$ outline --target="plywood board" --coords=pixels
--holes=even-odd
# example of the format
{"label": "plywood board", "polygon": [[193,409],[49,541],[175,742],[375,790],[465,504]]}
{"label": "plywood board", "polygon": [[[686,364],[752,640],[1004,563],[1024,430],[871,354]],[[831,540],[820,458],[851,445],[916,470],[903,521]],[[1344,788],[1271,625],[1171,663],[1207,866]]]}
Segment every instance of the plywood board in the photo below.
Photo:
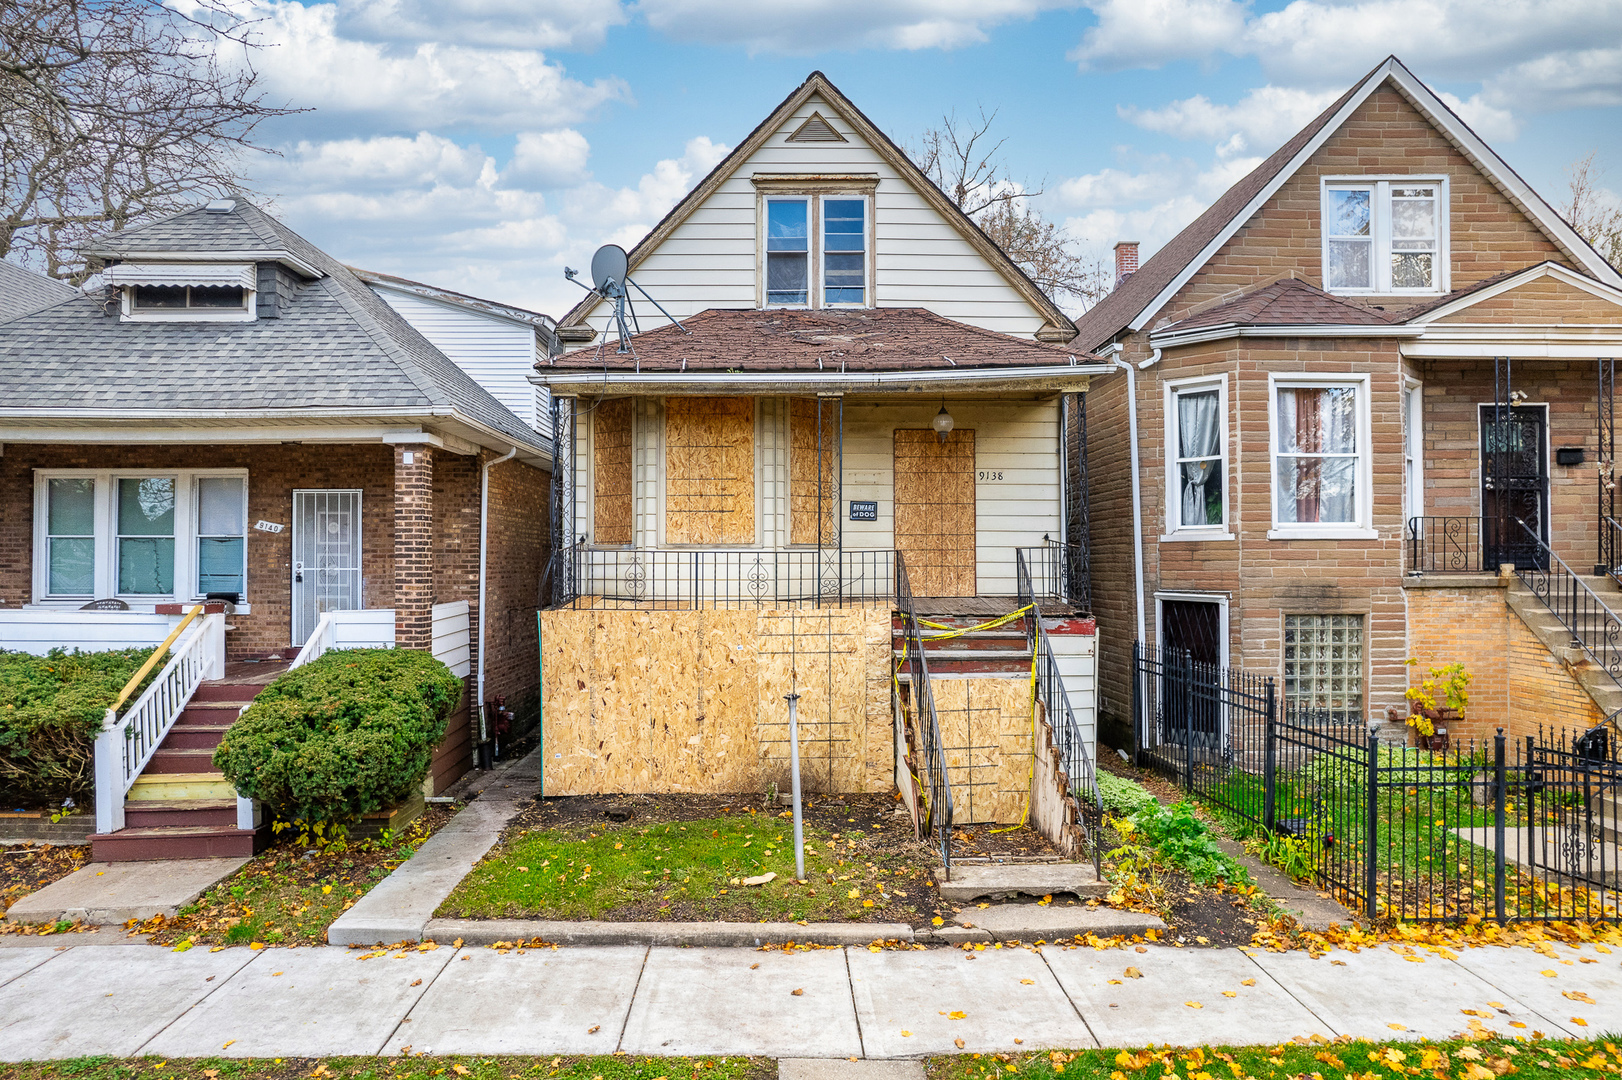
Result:
{"label": "plywood board", "polygon": [[796,544],[819,544],[819,525],[826,514],[839,514],[839,506],[830,505],[836,500],[833,485],[834,471],[839,461],[839,439],[838,406],[834,402],[823,406],[819,447],[818,400],[813,398],[795,398],[790,400],[790,542]]}
{"label": "plywood board", "polygon": [[931,685],[953,799],[953,815],[955,823],[986,822],[1010,824],[1020,821],[1029,803],[1032,763],[1032,706],[1029,680],[998,678],[976,679],[931,678]]}
{"label": "plywood board", "polygon": [[976,596],[976,536],[975,431],[956,428],[943,443],[933,430],[897,428],[894,433],[894,536],[896,549],[905,555],[913,596]]}
{"label": "plywood board", "polygon": [[618,398],[601,401],[592,411],[593,435],[593,536],[596,544],[632,544],[632,422],[633,398]]}
{"label": "plywood board", "polygon": [[753,398],[713,397],[673,397],[666,400],[666,542],[674,544],[748,544],[756,541],[754,444],[755,406]]}

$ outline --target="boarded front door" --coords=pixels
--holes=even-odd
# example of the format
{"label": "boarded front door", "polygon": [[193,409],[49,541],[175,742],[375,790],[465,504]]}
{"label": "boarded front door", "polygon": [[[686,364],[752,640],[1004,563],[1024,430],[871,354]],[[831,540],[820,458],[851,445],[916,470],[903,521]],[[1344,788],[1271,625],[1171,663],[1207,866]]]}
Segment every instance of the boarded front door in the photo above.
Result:
{"label": "boarded front door", "polygon": [[968,597],[976,595],[976,563],[975,431],[959,429],[950,432],[943,443],[931,429],[897,429],[894,433],[894,540],[896,549],[904,554],[912,593],[920,597]]}
{"label": "boarded front door", "polygon": [[361,494],[360,490],[298,490],[294,492],[293,531],[292,644],[300,647],[308,640],[323,612],[361,609],[362,601],[360,513]]}

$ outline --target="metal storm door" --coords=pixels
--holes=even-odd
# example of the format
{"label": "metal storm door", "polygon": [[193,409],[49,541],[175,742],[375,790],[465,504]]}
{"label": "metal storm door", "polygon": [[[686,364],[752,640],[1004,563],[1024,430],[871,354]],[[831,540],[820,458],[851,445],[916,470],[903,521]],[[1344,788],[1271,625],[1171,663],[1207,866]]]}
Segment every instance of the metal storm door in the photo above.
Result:
{"label": "metal storm door", "polygon": [[1189,741],[1195,746],[1217,746],[1221,732],[1221,607],[1215,602],[1161,599],[1160,604],[1164,682],[1161,691],[1163,707],[1161,742],[1174,743]]}
{"label": "metal storm door", "polygon": [[308,639],[325,611],[359,610],[363,606],[360,521],[361,494],[359,490],[295,490],[294,495],[293,527],[292,644],[302,646]]}
{"label": "metal storm door", "polygon": [[1548,544],[1547,505],[1549,480],[1545,410],[1541,407],[1480,405],[1483,569],[1495,571],[1499,564],[1513,562],[1519,569],[1546,569],[1543,550],[1516,521],[1523,521],[1544,543]]}

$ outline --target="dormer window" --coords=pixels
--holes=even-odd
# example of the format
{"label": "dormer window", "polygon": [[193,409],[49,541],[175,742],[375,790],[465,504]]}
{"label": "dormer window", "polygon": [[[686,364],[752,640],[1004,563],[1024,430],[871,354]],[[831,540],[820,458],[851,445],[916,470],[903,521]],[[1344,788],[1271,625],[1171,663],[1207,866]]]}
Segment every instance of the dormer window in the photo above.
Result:
{"label": "dormer window", "polygon": [[119,263],[106,270],[106,281],[122,292],[122,315],[125,321],[248,321],[255,318],[256,267],[251,263],[148,263]]}
{"label": "dormer window", "polygon": [[1392,177],[1388,178],[1333,178],[1325,180],[1322,199],[1323,275],[1326,290],[1337,293],[1399,294],[1404,293],[1438,293],[1447,289],[1447,185],[1441,178]]}

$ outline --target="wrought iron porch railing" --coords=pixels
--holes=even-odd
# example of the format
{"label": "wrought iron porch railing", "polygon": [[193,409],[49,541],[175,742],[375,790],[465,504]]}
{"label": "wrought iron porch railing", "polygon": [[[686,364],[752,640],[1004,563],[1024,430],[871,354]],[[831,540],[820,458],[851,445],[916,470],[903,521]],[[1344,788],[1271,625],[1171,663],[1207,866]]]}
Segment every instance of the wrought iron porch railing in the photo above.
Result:
{"label": "wrought iron porch railing", "polygon": [[921,631],[909,582],[905,558],[901,552],[894,552],[894,583],[896,603],[902,617],[905,661],[909,674],[908,696],[916,742],[911,762],[925,796],[923,832],[932,837],[943,862],[943,872],[949,874],[953,804],[943,742],[939,729]]}
{"label": "wrought iron porch railing", "polygon": [[1043,627],[1039,601],[1024,549],[1016,549],[1016,563],[1020,605],[1032,607],[1026,618],[1027,641],[1032,650],[1036,693],[1053,733],[1054,745],[1081,810],[1081,825],[1085,845],[1097,872],[1101,874],[1101,833],[1103,813],[1101,794],[1097,784],[1092,757],[1074,713],[1046,632]]}
{"label": "wrought iron porch railing", "polygon": [[770,606],[778,604],[812,604],[818,606],[848,606],[891,602],[897,576],[897,553],[888,550],[842,551],[825,549],[781,550],[599,548],[578,544],[556,552],[548,575],[553,585],[551,607],[687,610]]}
{"label": "wrought iron porch railing", "polygon": [[1481,519],[1477,517],[1416,516],[1409,519],[1407,542],[1407,573],[1477,573],[1495,571],[1496,567],[1484,566]]}
{"label": "wrought iron porch railing", "polygon": [[1517,568],[1517,576],[1556,617],[1590,661],[1606,673],[1618,686],[1622,688],[1622,619],[1546,545],[1522,519],[1515,519],[1518,524],[1541,550],[1547,569]]}
{"label": "wrought iron porch railing", "polygon": [[1085,547],[1049,539],[1041,546],[1016,549],[1018,558],[1023,560],[1035,597],[1046,602],[1064,604],[1079,612],[1091,612],[1089,556]]}
{"label": "wrought iron porch railing", "polygon": [[1614,517],[1607,515],[1602,518],[1600,525],[1600,562],[1597,569],[1622,585],[1622,525]]}

